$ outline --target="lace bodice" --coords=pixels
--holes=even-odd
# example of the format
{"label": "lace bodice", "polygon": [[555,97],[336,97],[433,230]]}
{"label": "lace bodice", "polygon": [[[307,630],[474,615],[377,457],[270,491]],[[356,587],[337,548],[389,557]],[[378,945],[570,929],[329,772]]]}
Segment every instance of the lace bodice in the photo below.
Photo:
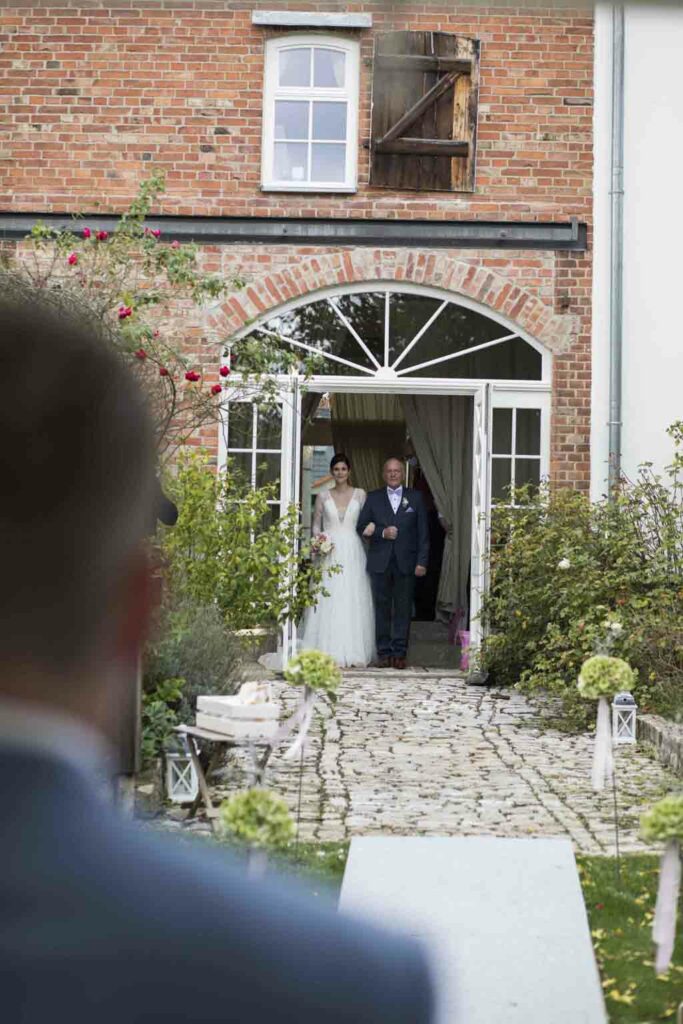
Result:
{"label": "lace bodice", "polygon": [[329,490],[319,494],[316,499],[312,527],[312,532],[315,537],[322,532],[329,534],[342,529],[355,532],[357,520],[366,498],[366,494],[361,488],[354,488],[349,503],[343,508],[338,508]]}

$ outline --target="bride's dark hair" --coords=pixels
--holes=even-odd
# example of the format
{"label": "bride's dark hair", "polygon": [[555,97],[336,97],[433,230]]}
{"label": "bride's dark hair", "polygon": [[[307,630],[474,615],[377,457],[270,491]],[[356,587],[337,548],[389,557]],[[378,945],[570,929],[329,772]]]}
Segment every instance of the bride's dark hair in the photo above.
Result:
{"label": "bride's dark hair", "polygon": [[350,471],[351,467],[351,462],[347,455],[343,453],[335,453],[330,463],[330,473],[334,469],[335,465],[343,463],[347,466]]}

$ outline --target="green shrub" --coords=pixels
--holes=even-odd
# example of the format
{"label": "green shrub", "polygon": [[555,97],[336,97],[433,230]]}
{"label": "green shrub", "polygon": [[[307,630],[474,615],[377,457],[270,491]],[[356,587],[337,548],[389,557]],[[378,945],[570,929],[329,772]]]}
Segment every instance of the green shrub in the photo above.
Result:
{"label": "green shrub", "polygon": [[180,508],[177,525],[164,536],[163,552],[167,562],[169,583],[174,592],[199,605],[216,605],[231,629],[245,629],[281,623],[290,615],[297,620],[309,605],[314,604],[321,590],[326,570],[306,557],[305,548],[300,557],[292,555],[296,543],[301,540],[298,511],[294,505],[273,522],[271,501],[277,498],[275,485],[252,490],[234,469],[216,473],[202,454],[185,454],[180,458],[177,476],[168,481],[168,490]]}
{"label": "green shrub", "polygon": [[160,756],[171,740],[174,728],[179,722],[178,708],[181,703],[184,679],[169,678],[163,680],[142,695],[142,725],[141,758],[143,767],[147,766],[156,758]]}
{"label": "green shrub", "polygon": [[284,850],[295,836],[295,826],[283,799],[266,790],[254,788],[234,795],[222,803],[219,809],[221,826],[224,836],[240,844],[267,850]]}
{"label": "green shrub", "polygon": [[484,619],[490,632],[482,647],[481,660],[498,682],[531,691],[542,689],[562,697],[568,718],[579,725],[593,710],[583,704],[575,686],[582,663],[594,653],[608,653],[626,659],[639,673],[635,694],[641,707],[667,711],[674,718],[683,719],[683,485],[681,481],[683,426],[679,423],[670,429],[675,445],[674,459],[665,482],[644,465],[635,482],[624,481],[611,502],[606,499],[593,503],[580,493],[565,489],[524,496],[518,507],[495,508],[492,523],[491,589],[484,602]]}
{"label": "green shrub", "polygon": [[195,605],[187,600],[174,605],[170,600],[162,610],[156,631],[156,639],[148,646],[143,663],[143,690],[145,694],[157,693],[166,680],[182,680],[182,690],[170,702],[179,722],[190,723],[194,720],[197,694],[233,694],[241,684],[241,647],[227,629],[222,615],[216,606]]}

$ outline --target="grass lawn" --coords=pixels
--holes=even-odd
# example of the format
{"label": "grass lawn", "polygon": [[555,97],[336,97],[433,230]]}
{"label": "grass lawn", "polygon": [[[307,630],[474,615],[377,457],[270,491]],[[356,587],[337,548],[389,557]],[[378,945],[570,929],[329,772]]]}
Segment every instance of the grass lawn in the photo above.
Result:
{"label": "grass lawn", "polygon": [[675,1022],[679,1003],[683,1002],[683,910],[679,904],[678,935],[671,968],[667,974],[657,977],[654,970],[651,930],[657,888],[659,857],[650,855],[629,855],[621,859],[621,888],[617,889],[614,858],[577,857],[595,951],[600,970],[610,1024],[653,1024],[664,1021]]}

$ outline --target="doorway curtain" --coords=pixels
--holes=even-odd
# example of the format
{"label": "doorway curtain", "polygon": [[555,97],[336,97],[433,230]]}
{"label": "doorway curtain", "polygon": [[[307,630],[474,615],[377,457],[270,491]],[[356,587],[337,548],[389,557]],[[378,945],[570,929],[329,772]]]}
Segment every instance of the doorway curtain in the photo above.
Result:
{"label": "doorway curtain", "polygon": [[437,509],[447,526],[442,566],[437,595],[437,618],[448,619],[459,607],[467,611],[469,602],[469,576],[471,545],[472,445],[472,399],[466,396],[411,396],[402,397],[401,403],[407,427],[420,465],[434,498]]}
{"label": "doorway curtain", "polygon": [[350,394],[334,393],[330,400],[332,433],[335,451],[346,453],[352,464],[351,480],[354,486],[359,487],[367,492],[382,486],[382,467],[385,460],[393,455],[402,459],[404,455],[406,431],[405,419],[400,400],[396,396],[385,394]]}

